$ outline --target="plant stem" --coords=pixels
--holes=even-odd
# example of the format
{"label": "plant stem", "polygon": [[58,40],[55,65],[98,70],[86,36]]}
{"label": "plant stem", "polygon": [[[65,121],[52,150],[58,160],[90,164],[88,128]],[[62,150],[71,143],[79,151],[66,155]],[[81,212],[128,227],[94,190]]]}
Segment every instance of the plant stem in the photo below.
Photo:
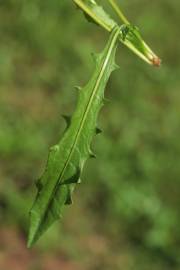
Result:
{"label": "plant stem", "polygon": [[86,4],[84,4],[82,0],[73,0],[77,6],[78,6],[87,14],[93,19],[94,19],[95,22],[104,28],[108,31],[110,32],[112,29],[102,20],[98,17],[88,8]]}
{"label": "plant stem", "polygon": [[[142,40],[142,42],[144,46],[146,49],[146,53],[147,53],[146,57],[142,54],[139,53],[137,49],[133,46],[132,45],[131,43],[127,42],[126,43],[127,46],[133,51],[141,58],[148,63],[149,63],[155,66],[160,66],[161,62],[161,61],[152,51],[146,43]],[[117,0],[108,0],[108,1],[114,10],[117,14],[118,16],[124,24],[129,25],[130,23],[121,10],[118,4],[117,5]]]}
{"label": "plant stem", "polygon": [[[130,39],[126,38],[124,39],[121,37],[119,38],[121,42],[125,45],[137,55],[142,59],[149,64],[156,66],[160,66],[161,62],[161,61],[153,52],[141,37],[140,35],[136,35],[135,31],[133,31],[132,30]],[[104,14],[101,13],[102,11],[98,13],[96,12],[98,7],[101,7],[97,5],[96,1],[92,0],[73,0],[74,3],[86,14],[99,25],[106,29],[106,30],[110,32],[114,26],[119,25],[115,22],[114,21],[114,25],[109,24],[107,19],[105,19]],[[108,0],[110,4],[116,12],[117,13],[119,17],[127,27],[132,28],[132,26],[122,12],[117,3],[116,0]],[[142,51],[137,45],[137,41],[140,46],[140,47],[144,49]]]}
{"label": "plant stem", "polygon": [[124,24],[130,24],[128,20],[123,13],[117,3],[116,0],[108,0],[108,1],[114,10],[117,14]]}

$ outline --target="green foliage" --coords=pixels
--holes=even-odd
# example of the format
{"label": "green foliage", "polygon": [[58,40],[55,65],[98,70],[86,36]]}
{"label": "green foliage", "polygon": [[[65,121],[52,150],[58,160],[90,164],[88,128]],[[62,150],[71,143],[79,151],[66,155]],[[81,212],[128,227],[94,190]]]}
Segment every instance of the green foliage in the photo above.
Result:
{"label": "green foliage", "polygon": [[37,182],[38,194],[30,214],[31,222],[28,245],[30,247],[53,222],[61,217],[62,209],[65,204],[72,204],[72,193],[76,184],[80,182],[80,178],[85,161],[90,157],[95,156],[90,148],[91,142],[94,134],[98,132],[96,125],[99,111],[103,104],[104,90],[111,73],[116,67],[114,60],[117,40],[120,32],[118,26],[113,32],[107,45],[103,52],[101,54],[94,56],[96,66],[92,77],[86,86],[82,90],[81,88],[77,107],[71,119],[66,118],[68,126],[66,131],[61,141],[56,145],[52,147],[50,151],[47,165],[44,174]]}
{"label": "green foliage", "polygon": [[[168,1],[164,0],[154,1],[118,1],[133,23],[139,26],[144,37],[161,55],[163,62],[162,69],[153,69],[133,56],[123,47],[116,55],[120,65],[120,74],[116,71],[109,80],[106,95],[112,101],[103,108],[99,121],[103,130],[103,136],[97,136],[94,145],[98,158],[89,160],[83,174],[83,181],[74,194],[74,206],[64,213],[63,222],[57,222],[38,242],[36,248],[27,252],[31,262],[23,268],[48,268],[48,265],[40,267],[41,263],[47,260],[51,254],[57,254],[58,261],[63,261],[63,265],[56,266],[65,269],[64,258],[69,262],[81,263],[68,268],[90,270],[98,269],[153,270],[178,270],[180,266],[179,258],[180,226],[179,214],[180,210],[180,165],[180,150],[179,129],[180,110],[179,101],[180,53],[178,39],[179,33],[178,29],[180,4],[180,0]],[[1,233],[4,226],[8,230],[14,228],[19,231],[25,249],[25,233],[28,228],[28,213],[36,191],[34,181],[43,172],[49,147],[58,141],[60,135],[65,128],[61,116],[64,112],[71,114],[74,108],[75,96],[71,90],[76,83],[84,84],[92,72],[90,53],[103,47],[104,41],[108,36],[101,28],[84,22],[84,18],[73,6],[71,1],[47,0],[18,1],[7,0],[1,2],[0,15],[0,80],[1,84],[0,99],[0,212]],[[19,245],[14,248],[14,238],[10,237],[6,250],[1,240],[1,263],[4,255],[9,259],[5,269],[10,269],[9,264],[13,258],[11,246],[19,259],[23,257],[24,250],[19,250]],[[104,4],[109,1],[100,0]],[[171,39],[167,33],[171,33]]]}
{"label": "green foliage", "polygon": [[60,143],[51,148],[47,164],[47,166],[43,175],[37,183],[38,192],[36,200],[30,213],[31,222],[29,235],[28,246],[32,246],[38,239],[49,227],[56,220],[60,218],[63,206],[72,203],[72,194],[75,184],[79,183],[82,170],[85,162],[88,157],[94,156],[90,148],[90,144],[94,133],[99,128],[96,128],[97,116],[100,108],[102,104],[104,89],[111,72],[115,67],[114,58],[114,52],[117,39],[119,39],[130,48],[137,52],[139,56],[147,61],[151,62],[148,57],[148,53],[152,51],[146,46],[139,33],[136,27],[131,26],[130,24],[119,27],[104,11],[102,7],[97,5],[95,1],[84,1],[75,1],[82,9],[89,16],[102,26],[104,26],[108,30],[117,29],[115,33],[110,40],[106,48],[102,54],[95,58],[96,66],[94,74],[92,78],[85,88],[81,92],[76,111],[75,112],[72,118],[65,117],[68,127]]}
{"label": "green foliage", "polygon": [[[161,65],[160,64],[160,60],[152,51],[143,40],[141,36],[137,27],[131,25],[125,17],[121,10],[117,4],[116,5],[114,0],[113,1],[109,1],[110,3],[125,25],[124,24],[121,28],[121,34],[119,40],[126,46],[141,58],[148,63],[157,66]],[[120,25],[112,19],[111,19],[109,14],[94,0],[73,0],[84,12],[86,16],[88,16],[91,20],[95,22],[107,30],[110,31],[114,28],[113,27]]]}

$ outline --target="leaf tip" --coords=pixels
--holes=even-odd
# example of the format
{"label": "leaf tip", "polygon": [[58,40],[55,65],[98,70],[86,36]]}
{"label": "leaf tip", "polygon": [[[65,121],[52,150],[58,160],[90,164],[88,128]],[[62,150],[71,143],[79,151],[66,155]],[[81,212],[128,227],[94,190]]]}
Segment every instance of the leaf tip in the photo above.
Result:
{"label": "leaf tip", "polygon": [[36,241],[34,236],[36,236],[32,234],[30,230],[27,243],[27,247],[28,249],[32,248],[32,247]]}
{"label": "leaf tip", "polygon": [[89,153],[89,157],[95,159],[96,159],[96,156],[92,150],[90,148]]}
{"label": "leaf tip", "polygon": [[92,52],[91,54],[93,61],[95,65],[99,62],[101,55],[97,53]]}
{"label": "leaf tip", "polygon": [[28,240],[27,244],[27,248],[30,249],[31,249],[33,245],[33,241],[31,240],[32,239]]}
{"label": "leaf tip", "polygon": [[78,91],[81,91],[82,89],[82,87],[78,86],[74,86],[74,89]]}
{"label": "leaf tip", "polygon": [[158,67],[162,66],[161,65],[161,59],[160,58],[156,56],[157,57],[153,57],[151,61],[153,66]]}
{"label": "leaf tip", "polygon": [[39,238],[40,237],[39,226],[39,219],[37,214],[32,208],[30,211],[30,226],[28,235],[27,248],[32,248],[32,247],[36,242]]}
{"label": "leaf tip", "polygon": [[120,66],[118,64],[114,63],[113,67],[113,71],[120,69]]}
{"label": "leaf tip", "polygon": [[103,98],[103,104],[102,105],[109,103],[110,103],[110,99],[106,98]]}
{"label": "leaf tip", "polygon": [[103,133],[102,132],[102,130],[100,128],[96,127],[95,131],[96,135]]}
{"label": "leaf tip", "polygon": [[66,123],[67,127],[69,127],[71,123],[71,116],[67,115],[62,115],[62,116]]}

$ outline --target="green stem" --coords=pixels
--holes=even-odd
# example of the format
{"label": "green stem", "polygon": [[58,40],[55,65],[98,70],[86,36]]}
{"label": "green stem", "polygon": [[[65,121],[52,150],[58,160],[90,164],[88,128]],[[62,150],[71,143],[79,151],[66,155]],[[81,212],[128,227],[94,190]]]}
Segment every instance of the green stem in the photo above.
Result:
{"label": "green stem", "polygon": [[124,24],[130,24],[128,20],[123,13],[117,3],[116,0],[108,0],[108,1],[114,10],[117,14]]}
{"label": "green stem", "polygon": [[102,20],[98,17],[88,8],[86,4],[81,1],[83,0],[73,0],[77,6],[78,6],[87,14],[98,24],[104,28],[108,31],[110,32],[112,29]]}
{"label": "green stem", "polygon": [[[161,61],[153,52],[146,43],[142,40],[143,45],[146,50],[146,55],[144,55],[137,50],[131,43],[127,42],[125,42],[128,47],[136,54],[145,61],[150,64],[156,66],[160,66],[161,62]],[[130,23],[121,10],[118,4],[117,5],[117,0],[108,0],[113,9],[124,24],[129,25],[130,25]]]}
{"label": "green stem", "polygon": [[[156,66],[160,66],[161,61],[153,52],[149,47],[143,40],[140,35],[137,36],[133,31],[132,33],[134,40],[132,40],[132,36],[130,40],[128,40],[128,38],[124,39],[120,36],[120,41],[142,59],[149,64]],[[94,0],[73,0],[74,3],[99,25],[103,27],[105,29],[110,32],[112,30],[113,26],[109,24],[107,20],[105,20],[104,16],[100,14],[96,14],[96,12],[94,12],[93,7],[98,7],[98,6]],[[120,9],[116,2],[116,0],[108,0],[111,5],[125,25],[131,27],[131,25]],[[144,51],[140,50],[136,44],[134,44],[138,42],[141,48],[142,46],[144,50]],[[115,21],[114,26],[118,25]]]}

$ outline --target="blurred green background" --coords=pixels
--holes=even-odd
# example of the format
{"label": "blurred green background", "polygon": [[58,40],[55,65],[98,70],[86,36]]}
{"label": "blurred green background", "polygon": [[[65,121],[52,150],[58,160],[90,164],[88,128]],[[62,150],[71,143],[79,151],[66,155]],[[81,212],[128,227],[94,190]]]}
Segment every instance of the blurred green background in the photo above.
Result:
{"label": "blurred green background", "polygon": [[0,2],[0,210],[0,270],[54,270],[58,269],[69,270],[165,270],[180,269],[180,138],[180,83],[179,16],[180,0],[163,0],[149,1],[145,0],[119,1],[128,18],[140,28],[146,41],[163,60],[161,69],[151,68],[121,45],[118,50],[117,61],[121,69],[113,73],[107,87],[106,96],[111,101],[102,109],[98,124],[104,132],[94,140],[93,147],[97,155],[97,159],[88,161],[83,174],[83,181],[74,194],[74,204],[66,209],[62,221],[56,223],[31,251],[26,249],[26,240],[28,225],[28,212],[36,195],[35,180],[42,174],[46,161],[49,147],[58,141],[65,127],[61,114],[71,114],[75,107],[77,95],[73,88],[76,85],[84,85],[90,77],[93,69],[93,64],[90,54],[102,50],[108,38],[108,34],[99,27],[87,22],[71,1],[49,0],[8,0]]}

